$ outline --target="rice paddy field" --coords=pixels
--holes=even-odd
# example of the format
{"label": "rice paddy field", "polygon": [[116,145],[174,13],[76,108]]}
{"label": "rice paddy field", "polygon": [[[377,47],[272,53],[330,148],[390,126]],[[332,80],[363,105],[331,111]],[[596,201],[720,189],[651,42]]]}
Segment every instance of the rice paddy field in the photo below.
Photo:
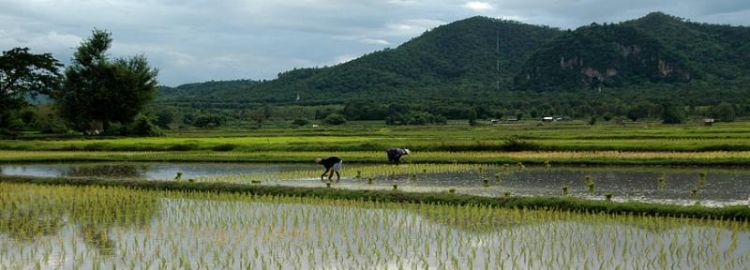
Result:
{"label": "rice paddy field", "polygon": [[746,269],[750,259],[750,227],[746,221],[686,219],[547,210],[503,209],[467,205],[407,204],[221,193],[148,191],[116,187],[90,187],[46,186],[0,183],[0,269],[357,269],[721,269]]}
{"label": "rice paddy field", "polygon": [[[682,205],[699,204],[709,206],[750,205],[750,169],[743,167],[677,167],[611,166],[527,166],[521,163],[511,164],[404,164],[400,165],[352,164],[344,166],[342,180],[332,184],[336,188],[358,190],[392,190],[395,184],[399,190],[410,192],[442,192],[451,191],[456,193],[492,197],[503,197],[507,194],[522,196],[570,196],[594,200],[635,201]],[[96,162],[92,163],[16,163],[0,165],[0,176],[14,176],[60,178],[100,178],[117,180],[194,181],[192,182],[251,184],[255,185],[301,187],[325,187],[329,182],[320,180],[321,167],[310,163],[175,163],[153,162]]]}
{"label": "rice paddy field", "polygon": [[[0,269],[750,269],[750,126],[745,123],[720,123],[710,128],[695,124],[668,126],[651,123],[610,124],[591,126],[576,121],[546,124],[528,123],[473,127],[457,125],[418,127],[384,127],[349,123],[342,127],[242,130],[171,130],[166,137],[146,138],[30,137],[0,140]],[[335,155],[345,159],[341,181],[321,181],[322,168],[311,160]],[[385,148],[406,146],[414,151],[399,165],[386,165]]]}
{"label": "rice paddy field", "polygon": [[[0,140],[0,150],[47,151],[207,151],[230,152],[279,151],[295,152],[306,151],[328,152],[367,151],[379,151],[391,147],[407,147],[421,152],[462,151],[615,151],[638,152],[693,152],[716,151],[750,151],[750,126],[747,122],[721,123],[708,127],[697,124],[665,125],[654,123],[630,123],[626,125],[609,124],[590,126],[577,121],[544,124],[532,122],[474,127],[463,125],[412,127],[353,126],[290,129],[226,130],[205,130],[171,131],[166,137],[152,138],[55,138],[15,140]],[[508,138],[515,138],[515,143],[509,144]]]}

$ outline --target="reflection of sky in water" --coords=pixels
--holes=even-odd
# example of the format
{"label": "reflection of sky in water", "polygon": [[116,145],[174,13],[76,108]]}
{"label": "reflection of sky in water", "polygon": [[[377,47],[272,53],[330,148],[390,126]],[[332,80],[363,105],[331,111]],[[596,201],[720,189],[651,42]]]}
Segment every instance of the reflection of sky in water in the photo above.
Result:
{"label": "reflection of sky in water", "polygon": [[[373,185],[368,185],[366,181],[351,178],[354,168],[344,169],[344,178],[338,187],[364,189],[391,189],[393,184],[399,185],[399,189],[409,191],[446,191],[453,188],[460,193],[488,196],[503,196],[507,192],[516,195],[562,195],[563,186],[567,185],[569,194],[573,196],[600,199],[607,193],[612,193],[615,201],[631,200],[652,201],[679,204],[692,204],[699,199],[705,205],[747,204],[750,196],[750,168],[703,168],[697,167],[681,168],[639,167],[554,167],[550,169],[531,167],[521,171],[494,166],[485,170],[482,177],[477,171],[458,173],[418,174],[415,181],[406,175],[387,177],[376,177]],[[177,172],[183,172],[182,179],[239,175],[246,179],[267,174],[300,170],[311,170],[316,173],[304,179],[274,181],[264,183],[274,185],[313,186],[324,186],[316,177],[318,171],[323,172],[319,165],[311,164],[170,163],[75,163],[71,164],[12,164],[0,165],[0,172],[5,175],[89,177],[135,178],[167,180],[174,179]],[[595,182],[595,193],[589,193],[585,182],[588,175]],[[699,173],[706,173],[705,183],[700,182]],[[663,189],[660,189],[659,179],[664,178]],[[500,182],[496,181],[496,175],[500,176]],[[486,186],[482,179],[488,180]]]}
{"label": "reflection of sky in water", "polygon": [[8,175],[52,177],[68,176],[91,177],[134,178],[157,179],[161,180],[174,178],[178,172],[182,172],[182,179],[240,174],[257,175],[295,170],[316,168],[315,164],[260,164],[220,163],[78,163],[74,164],[14,164],[0,165],[0,173]]}
{"label": "reflection of sky in water", "polygon": [[[406,205],[398,208],[382,208],[323,206],[302,204],[174,199],[164,199],[160,212],[147,227],[112,227],[107,235],[114,244],[114,254],[97,258],[104,268],[142,268],[146,265],[185,268],[186,264],[196,267],[235,269],[245,268],[260,269],[265,265],[273,269],[400,269],[471,269],[498,269],[616,269],[744,269],[750,257],[750,236],[745,223],[732,230],[729,222],[720,227],[688,220],[569,215],[553,218],[535,211],[524,212],[504,210],[493,212],[467,213],[470,209],[462,207],[436,209],[423,206]],[[0,247],[7,252],[0,254],[0,262],[32,267],[39,257],[25,256],[33,249],[52,249],[51,259],[40,264],[46,268],[74,268],[74,257],[81,256],[80,268],[90,268],[97,251],[82,241],[73,224],[69,224],[56,235],[41,237],[33,241],[6,241],[0,233]]]}

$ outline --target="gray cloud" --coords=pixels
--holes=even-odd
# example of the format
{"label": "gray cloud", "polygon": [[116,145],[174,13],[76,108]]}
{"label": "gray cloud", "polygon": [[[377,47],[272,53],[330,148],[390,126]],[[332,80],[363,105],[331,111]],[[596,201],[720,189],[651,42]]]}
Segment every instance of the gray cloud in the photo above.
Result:
{"label": "gray cloud", "polygon": [[115,41],[111,52],[114,57],[144,53],[160,71],[160,82],[169,85],[200,81],[244,78],[271,79],[278,73],[292,68],[331,65],[347,61],[363,54],[388,47],[394,47],[436,26],[476,15],[513,19],[532,24],[541,24],[564,28],[574,28],[594,22],[615,22],[640,17],[651,11],[662,11],[694,21],[750,26],[750,0],[666,0],[662,1],[642,0],[619,1],[597,0],[345,0],[299,0],[277,1],[255,0],[126,0],[91,1],[79,0],[0,0],[0,49],[5,50],[18,46],[26,46],[37,52],[51,52],[59,59],[67,63],[76,47],[94,28],[107,29],[113,33]]}

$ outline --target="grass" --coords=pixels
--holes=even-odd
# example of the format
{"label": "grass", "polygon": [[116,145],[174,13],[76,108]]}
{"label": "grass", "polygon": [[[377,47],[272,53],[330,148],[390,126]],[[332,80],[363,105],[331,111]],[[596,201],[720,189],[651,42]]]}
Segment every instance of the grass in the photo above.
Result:
{"label": "grass", "polygon": [[[404,157],[404,162],[442,164],[463,163],[486,164],[522,163],[543,165],[548,161],[551,165],[574,164],[603,165],[704,165],[708,166],[731,165],[743,166],[750,163],[750,151],[740,151],[726,152],[722,151],[702,152],[640,152],[594,151],[568,152],[561,151],[545,152],[532,151],[514,152],[415,152],[411,156]],[[174,151],[0,151],[0,162],[73,162],[96,161],[142,161],[187,162],[262,162],[311,163],[315,158],[335,155],[341,157],[348,163],[366,163],[375,164],[388,162],[384,152],[377,151],[278,151],[258,152]]]}
{"label": "grass", "polygon": [[[537,125],[536,121],[520,124],[472,127],[458,125],[413,127],[390,127],[359,125],[320,128],[239,130],[203,130],[173,131],[167,137],[151,138],[75,138],[0,140],[0,150],[47,151],[221,151],[242,152],[273,151],[324,151],[328,152],[365,151],[382,151],[390,147],[408,147],[420,152],[465,151],[585,151],[678,152],[750,151],[750,126],[748,122],[722,123],[712,127],[690,124],[672,126],[650,123],[634,123],[623,126],[609,124],[605,125],[589,126],[575,121]],[[510,143],[509,138],[517,138],[516,143]]]}
{"label": "grass", "polygon": [[339,200],[357,200],[402,203],[426,203],[446,205],[468,205],[507,208],[550,209],[565,211],[574,211],[613,214],[621,214],[708,219],[737,220],[750,220],[750,207],[744,206],[709,207],[699,206],[683,206],[636,202],[618,202],[591,200],[567,197],[545,196],[528,197],[508,196],[501,198],[496,198],[441,192],[417,193],[396,191],[370,190],[351,190],[345,189],[250,185],[245,184],[169,181],[87,179],[21,177],[1,176],[0,182],[7,183],[49,185],[123,187],[146,190],[187,191],[241,193],[259,196],[276,196],[309,197]]}

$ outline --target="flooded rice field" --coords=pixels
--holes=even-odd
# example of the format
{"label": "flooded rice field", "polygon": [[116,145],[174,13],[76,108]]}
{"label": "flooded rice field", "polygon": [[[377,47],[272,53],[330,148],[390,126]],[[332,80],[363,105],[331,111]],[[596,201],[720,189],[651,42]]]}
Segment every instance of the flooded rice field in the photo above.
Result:
{"label": "flooded rice field", "polygon": [[[386,165],[345,165],[340,182],[332,184],[337,188],[366,189],[392,189],[395,184],[400,191],[447,191],[484,196],[533,195],[564,195],[603,200],[608,195],[615,201],[633,200],[687,205],[697,203],[712,206],[747,204],[750,196],[750,168],[680,167],[529,167],[521,165],[407,164],[398,166]],[[0,174],[53,177],[91,177],[125,179],[180,180],[210,181],[315,187],[326,186],[319,180],[323,169],[313,164],[253,164],[231,163],[71,163],[67,164],[10,164],[0,165]]]}
{"label": "flooded rice field", "polygon": [[403,204],[280,197],[254,197],[245,195],[189,192],[139,191],[124,188],[102,187],[56,187],[0,183],[0,269],[345,269],[745,269],[750,262],[750,228],[748,223],[722,220],[701,220],[551,211],[423,204]]}

